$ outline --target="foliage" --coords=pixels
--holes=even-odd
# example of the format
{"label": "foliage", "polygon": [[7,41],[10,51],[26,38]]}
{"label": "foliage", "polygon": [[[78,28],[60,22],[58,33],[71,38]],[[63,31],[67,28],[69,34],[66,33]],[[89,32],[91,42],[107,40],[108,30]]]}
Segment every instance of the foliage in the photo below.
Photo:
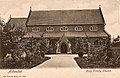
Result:
{"label": "foliage", "polygon": [[[41,39],[35,39],[32,37],[31,37],[27,39],[22,39],[22,37],[25,33],[25,32],[21,27],[23,26],[15,27],[17,26],[12,26],[8,24],[4,27],[4,29],[2,33],[2,54],[3,64],[4,68],[19,68],[19,67],[21,68],[28,67],[32,65],[36,64],[40,61],[45,57],[45,53],[47,50],[45,38],[41,37]],[[7,54],[11,54],[13,56],[6,56]]]}
{"label": "foliage", "polygon": [[81,59],[83,56],[83,52],[79,52],[78,54]]}
{"label": "foliage", "polygon": [[85,51],[83,49],[84,43],[85,43],[83,38],[73,38],[69,39],[70,42],[72,47],[71,48],[73,52],[73,53],[77,53]]}
{"label": "foliage", "polygon": [[[16,68],[20,68],[18,67],[23,68],[24,68],[32,66],[38,64],[41,60],[45,58],[45,52],[47,51],[46,47],[46,43],[44,38],[38,39],[38,40],[33,38],[32,36],[31,38],[27,39],[23,39],[16,43],[17,44],[15,48],[13,49],[11,49],[12,55],[12,59],[11,60],[9,59],[6,60],[4,64],[6,64],[3,66],[8,67],[12,67],[14,66]],[[10,62],[9,66],[8,65],[9,61]]]}
{"label": "foliage", "polygon": [[4,20],[0,17],[0,25],[2,26],[6,25],[5,24]]}
{"label": "foliage", "polygon": [[82,57],[81,59],[81,57],[76,60],[79,66],[83,68],[115,68],[120,67],[120,55],[117,56],[117,58],[115,54],[112,54],[115,52],[110,49],[107,49],[107,47],[102,45],[100,47],[94,48],[94,47],[90,49],[92,49],[91,52],[88,53],[88,57]]}
{"label": "foliage", "polygon": [[15,48],[17,44],[17,43],[20,39],[25,33],[26,32],[22,30],[24,29],[20,28],[23,26],[19,27],[12,26],[14,27],[12,27],[8,24],[4,26],[4,29],[2,33],[2,53],[3,51],[2,55],[3,59],[7,53],[8,53],[12,54],[11,50]]}

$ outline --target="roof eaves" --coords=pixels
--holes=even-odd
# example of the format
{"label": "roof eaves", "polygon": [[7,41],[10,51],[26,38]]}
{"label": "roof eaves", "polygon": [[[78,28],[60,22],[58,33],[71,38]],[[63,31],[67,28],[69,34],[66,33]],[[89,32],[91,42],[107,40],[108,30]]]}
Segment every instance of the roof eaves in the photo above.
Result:
{"label": "roof eaves", "polygon": [[10,18],[13,19],[28,19],[24,17],[20,18]]}
{"label": "roof eaves", "polygon": [[101,7],[99,9],[103,22],[104,25],[106,25],[106,23],[102,12]]}
{"label": "roof eaves", "polygon": [[110,38],[111,36],[105,29],[104,31]]}
{"label": "roof eaves", "polygon": [[27,26],[28,25],[28,21],[30,17],[32,10],[30,9],[28,17],[25,24]]}

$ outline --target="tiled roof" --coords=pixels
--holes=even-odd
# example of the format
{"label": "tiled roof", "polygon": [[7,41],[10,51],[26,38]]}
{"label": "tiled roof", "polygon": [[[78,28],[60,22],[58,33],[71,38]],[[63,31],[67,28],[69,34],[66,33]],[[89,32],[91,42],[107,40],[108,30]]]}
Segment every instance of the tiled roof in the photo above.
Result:
{"label": "tiled roof", "polygon": [[[27,18],[10,18],[10,20],[6,23],[12,27],[14,27],[14,29],[12,31],[14,31],[17,27],[20,27],[24,29],[23,31],[26,31],[26,20],[27,20]],[[14,26],[15,26],[15,27]]]}
{"label": "tiled roof", "polygon": [[44,32],[36,32],[38,33],[33,32],[29,33],[31,32],[27,32],[26,35],[23,36],[23,38],[27,38],[31,37],[40,38],[43,33]]}
{"label": "tiled roof", "polygon": [[9,19],[8,24],[11,24],[17,26],[21,26],[25,27],[26,26],[26,22],[27,18],[10,18],[10,21]]}
{"label": "tiled roof", "polygon": [[84,33],[85,32],[64,32],[66,33],[62,32],[45,32],[44,35],[43,32],[40,32],[36,33],[28,33],[24,36],[25,38],[32,37],[32,36],[36,38],[37,38],[41,37],[42,33],[44,38],[45,37],[62,37],[64,35],[66,37],[86,37]]}
{"label": "tiled roof", "polygon": [[86,35],[89,37],[108,37],[109,35],[103,31],[104,32],[86,32]]}
{"label": "tiled roof", "polygon": [[62,37],[64,35],[66,37],[85,37],[85,36],[84,32],[47,32],[49,33],[44,33],[43,37]]}
{"label": "tiled roof", "polygon": [[91,9],[87,10],[48,10],[44,11],[46,10],[42,11],[43,10],[39,11],[30,11],[30,13],[27,21],[27,25],[73,25],[78,24],[76,25],[81,24],[103,24],[105,23],[104,20],[101,10],[102,9]]}
{"label": "tiled roof", "polygon": [[64,34],[64,37],[108,37],[108,35],[104,32],[86,32],[86,35],[85,32],[45,32],[44,35],[43,32],[39,32],[37,33],[28,33],[23,37],[25,38],[32,37],[32,36],[36,38],[40,38],[42,34],[43,34],[43,38],[44,37],[62,37]]}

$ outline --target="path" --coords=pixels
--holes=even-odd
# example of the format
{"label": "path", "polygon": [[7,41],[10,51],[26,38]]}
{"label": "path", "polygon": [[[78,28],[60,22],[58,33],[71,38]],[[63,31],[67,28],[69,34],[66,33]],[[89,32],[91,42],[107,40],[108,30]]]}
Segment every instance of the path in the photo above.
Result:
{"label": "path", "polygon": [[47,57],[51,57],[51,59],[50,59],[45,62],[41,64],[34,68],[55,68],[68,67],[75,67],[79,68],[77,64],[74,59],[74,57],[78,57],[77,56],[76,54],[56,54],[52,55],[46,55]]}

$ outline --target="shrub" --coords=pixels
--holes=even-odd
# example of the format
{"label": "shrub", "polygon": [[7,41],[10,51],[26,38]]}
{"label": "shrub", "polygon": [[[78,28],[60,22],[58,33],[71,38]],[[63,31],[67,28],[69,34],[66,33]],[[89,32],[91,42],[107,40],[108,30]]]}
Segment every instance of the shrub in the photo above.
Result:
{"label": "shrub", "polygon": [[78,55],[81,59],[83,56],[83,52],[79,52]]}

